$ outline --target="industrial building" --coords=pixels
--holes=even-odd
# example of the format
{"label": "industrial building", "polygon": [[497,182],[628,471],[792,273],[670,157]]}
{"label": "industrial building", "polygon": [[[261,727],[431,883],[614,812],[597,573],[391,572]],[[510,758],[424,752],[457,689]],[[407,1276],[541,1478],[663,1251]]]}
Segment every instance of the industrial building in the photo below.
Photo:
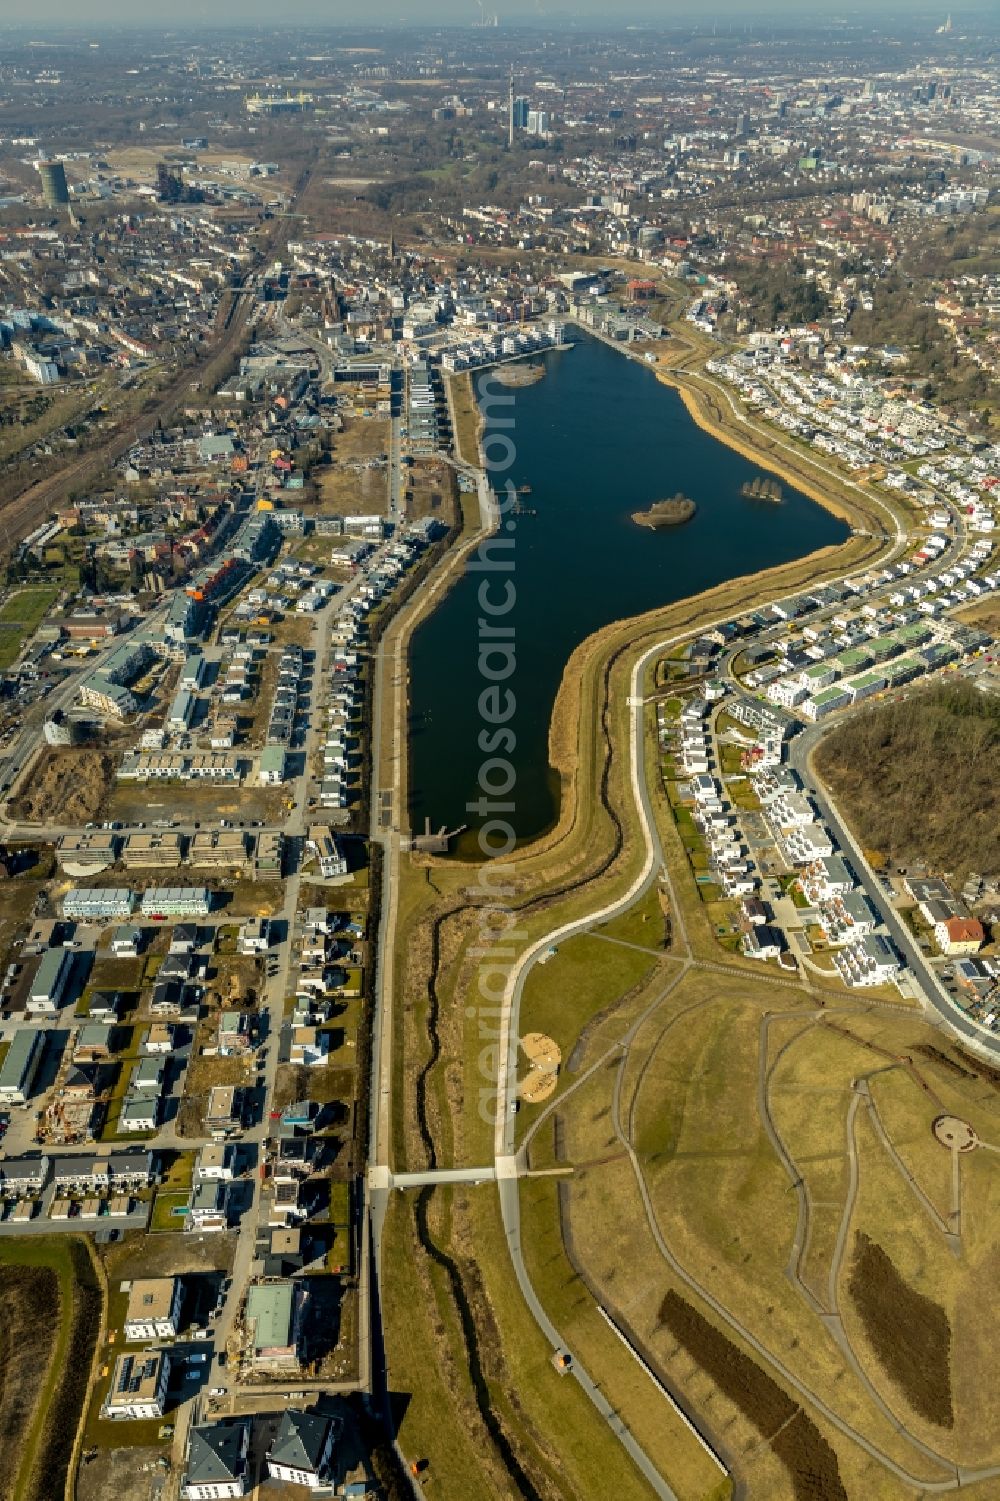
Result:
{"label": "industrial building", "polygon": [[38,166],[44,202],[49,207],[56,208],[69,205],[70,197],[64,165],[58,159],[39,162]]}

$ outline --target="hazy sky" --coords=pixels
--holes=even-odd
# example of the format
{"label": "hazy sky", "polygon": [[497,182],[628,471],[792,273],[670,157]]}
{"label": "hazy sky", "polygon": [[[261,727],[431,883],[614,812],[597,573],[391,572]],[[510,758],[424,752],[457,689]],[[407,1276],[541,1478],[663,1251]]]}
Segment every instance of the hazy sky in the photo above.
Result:
{"label": "hazy sky", "polygon": [[[52,24],[84,29],[89,25],[113,23],[169,28],[194,24],[279,26],[309,22],[352,26],[410,24],[473,23],[478,13],[478,0],[366,0],[363,5],[356,0],[34,0],[24,5],[0,0],[0,21],[23,31]],[[691,21],[704,24],[717,16],[745,21],[786,18],[798,21],[840,17],[852,21],[875,18],[877,14],[933,17],[947,9],[947,0],[879,0],[867,6],[852,2],[814,9],[798,0],[708,0],[707,5],[700,0],[618,0],[610,7],[607,0],[486,0],[486,8],[504,19],[588,23],[603,27],[639,19],[669,23]],[[961,9],[967,15],[985,13],[992,0],[966,0]],[[955,10],[956,30],[962,16]]]}

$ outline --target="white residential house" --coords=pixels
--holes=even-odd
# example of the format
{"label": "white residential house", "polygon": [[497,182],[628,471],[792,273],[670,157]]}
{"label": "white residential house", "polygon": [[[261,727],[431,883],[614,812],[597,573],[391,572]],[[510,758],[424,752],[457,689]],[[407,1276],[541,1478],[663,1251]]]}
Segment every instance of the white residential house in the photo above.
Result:
{"label": "white residential house", "polygon": [[136,925],[128,924],[117,927],[112,935],[111,946],[111,952],[115,957],[130,958],[138,957],[142,950],[144,939],[143,929]]}
{"label": "white residential house", "polygon": [[191,1232],[208,1233],[225,1232],[228,1228],[228,1185],[222,1181],[198,1178],[192,1188],[184,1229]]}
{"label": "white residential house", "polygon": [[137,1133],[148,1134],[156,1131],[160,1120],[160,1095],[151,1093],[128,1094],[121,1108],[118,1124],[119,1131],[123,1133]]}
{"label": "white residential house", "polygon": [[190,1430],[185,1470],[181,1486],[181,1495],[185,1501],[232,1501],[248,1494],[248,1455],[250,1440],[250,1418],[228,1418],[226,1420],[194,1426]]}
{"label": "white residential house", "polygon": [[743,951],[747,957],[763,960],[778,959],[783,948],[782,936],[779,930],[767,924],[753,925],[744,936]]}
{"label": "white residential house", "polygon": [[237,1177],[237,1145],[231,1142],[213,1142],[204,1144],[197,1155],[196,1174],[199,1179],[217,1182],[231,1182]]}
{"label": "white residential house", "polygon": [[183,1285],[179,1277],[160,1277],[133,1280],[129,1288],[124,1330],[126,1340],[132,1342],[171,1338],[178,1333],[183,1294]]}
{"label": "white residential house", "polygon": [[270,929],[268,919],[264,917],[253,917],[246,920],[239,931],[237,944],[240,954],[253,955],[266,953],[270,946]]}
{"label": "white residential house", "polygon": [[893,982],[900,969],[899,962],[890,942],[881,934],[871,933],[837,950],[833,955],[834,963],[844,983],[852,987],[864,988]]}
{"label": "white residential house", "polygon": [[778,829],[787,830],[806,826],[814,822],[815,812],[809,798],[801,793],[788,793],[772,801],[767,814]]}
{"label": "white residential house", "polygon": [[310,1026],[299,1026],[292,1029],[290,1052],[290,1062],[295,1065],[309,1067],[326,1065],[329,1053],[329,1034]]}
{"label": "white residential house", "polygon": [[809,865],[821,858],[833,854],[833,842],[824,827],[816,822],[802,827],[797,827],[782,835],[781,845],[788,863],[796,866]]}
{"label": "white residential house", "polygon": [[116,1360],[110,1386],[101,1411],[104,1418],[115,1419],[146,1420],[162,1417],[169,1380],[171,1362],[168,1352],[161,1350],[151,1350],[139,1353],[120,1355]]}
{"label": "white residential house", "polygon": [[319,1414],[286,1409],[281,1418],[267,1461],[268,1473],[271,1478],[313,1490],[330,1485],[336,1439],[340,1428],[340,1421]]}
{"label": "white residential house", "polygon": [[163,1022],[153,1022],[149,1028],[143,1040],[143,1050],[149,1055],[167,1055],[173,1051],[174,1043],[174,1029],[170,1024]]}
{"label": "white residential house", "polygon": [[813,902],[825,901],[853,890],[855,883],[852,873],[842,857],[838,855],[831,855],[820,858],[811,864],[802,872],[800,879],[805,895]]}

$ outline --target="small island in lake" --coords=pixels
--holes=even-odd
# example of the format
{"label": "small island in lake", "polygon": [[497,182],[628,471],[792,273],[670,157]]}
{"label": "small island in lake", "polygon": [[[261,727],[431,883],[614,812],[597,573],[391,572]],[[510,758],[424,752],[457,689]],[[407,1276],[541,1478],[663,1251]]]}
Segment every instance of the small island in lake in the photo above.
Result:
{"label": "small island in lake", "polygon": [[496,366],[493,371],[494,378],[502,385],[515,388],[533,385],[545,377],[546,371],[544,364],[536,362],[512,362],[508,364]]}
{"label": "small island in lake", "polygon": [[697,508],[694,501],[679,492],[671,498],[655,502],[646,510],[631,513],[631,519],[635,524],[653,529],[683,524],[693,517]]}
{"label": "small island in lake", "polygon": [[773,478],[760,475],[741,485],[741,494],[746,498],[763,500],[779,504],[783,498],[781,485]]}

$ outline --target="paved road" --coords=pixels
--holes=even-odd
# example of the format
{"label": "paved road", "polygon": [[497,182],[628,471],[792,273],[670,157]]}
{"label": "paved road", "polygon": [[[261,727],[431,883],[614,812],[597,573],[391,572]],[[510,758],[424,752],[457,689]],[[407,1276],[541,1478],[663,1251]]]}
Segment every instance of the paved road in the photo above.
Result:
{"label": "paved road", "polygon": [[476,1186],[484,1182],[496,1181],[496,1170],[494,1165],[469,1168],[431,1169],[423,1171],[388,1173],[376,1169],[378,1186],[402,1190],[449,1184],[464,1184]]}
{"label": "paved road", "polygon": [[[566,1348],[538,1299],[525,1269],[520,1240],[519,1188],[516,1178],[506,1178],[499,1182],[500,1205],[508,1247],[520,1289],[533,1316],[555,1353],[564,1353]],[[571,1362],[568,1374],[577,1381],[602,1418],[622,1444],[657,1496],[663,1501],[677,1501],[677,1496],[633,1436],[599,1386],[574,1357]]]}

